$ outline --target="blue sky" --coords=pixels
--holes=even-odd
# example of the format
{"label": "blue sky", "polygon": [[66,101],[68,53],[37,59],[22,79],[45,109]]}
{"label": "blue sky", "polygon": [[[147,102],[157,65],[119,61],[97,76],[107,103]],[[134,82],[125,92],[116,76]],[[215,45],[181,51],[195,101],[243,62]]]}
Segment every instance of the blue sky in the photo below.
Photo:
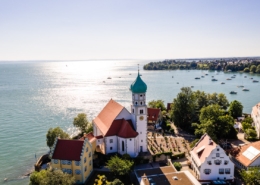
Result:
{"label": "blue sky", "polygon": [[223,57],[260,56],[260,0],[254,0],[177,0],[93,0],[0,0],[0,60],[78,60],[101,59],[153,59]]}

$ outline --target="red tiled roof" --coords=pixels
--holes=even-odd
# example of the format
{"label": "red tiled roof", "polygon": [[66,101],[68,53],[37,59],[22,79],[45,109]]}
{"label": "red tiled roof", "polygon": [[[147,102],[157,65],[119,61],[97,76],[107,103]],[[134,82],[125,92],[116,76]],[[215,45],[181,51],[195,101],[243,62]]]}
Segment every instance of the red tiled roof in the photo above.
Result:
{"label": "red tiled roof", "polygon": [[131,120],[127,120],[129,121],[122,119],[121,127],[117,135],[120,137],[125,138],[133,138],[137,136],[139,134],[133,129]]}
{"label": "red tiled roof", "polygon": [[151,108],[147,108],[148,114],[148,121],[157,121],[160,113],[160,109]]}
{"label": "red tiled roof", "polygon": [[52,158],[52,159],[67,160],[74,160],[79,161],[84,141],[82,140],[72,140],[58,139]]}
{"label": "red tiled roof", "polygon": [[245,166],[247,167],[248,166],[254,161],[258,158],[260,157],[260,154],[256,155],[252,160],[249,159],[245,156],[242,154],[251,146],[257,149],[258,150],[260,150],[260,141],[257,141],[255,142],[241,146],[239,153],[234,156],[237,160]]}
{"label": "red tiled roof", "polygon": [[87,134],[85,138],[84,136],[79,139],[79,140],[83,140],[84,141],[86,137],[89,141],[94,138],[93,132],[91,132]]}
{"label": "red tiled roof", "polygon": [[109,131],[111,127],[113,122],[115,119],[120,113],[124,108],[124,107],[115,101],[111,99],[103,109],[94,120],[93,120],[95,124],[99,129],[102,133],[104,135],[106,135],[108,131]]}
{"label": "red tiled roof", "polygon": [[190,153],[193,154],[195,161],[196,159],[200,166],[200,164],[204,163],[205,159],[209,156],[212,150],[216,148],[217,145],[216,144],[213,140],[211,140],[210,136],[209,136],[206,134],[204,134],[199,141],[198,141],[194,147],[195,148],[192,148]]}

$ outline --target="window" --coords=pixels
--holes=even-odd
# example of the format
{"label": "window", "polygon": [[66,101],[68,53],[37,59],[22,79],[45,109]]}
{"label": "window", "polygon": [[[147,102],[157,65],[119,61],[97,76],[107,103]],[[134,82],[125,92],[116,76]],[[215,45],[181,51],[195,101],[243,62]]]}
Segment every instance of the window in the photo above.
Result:
{"label": "window", "polygon": [[124,141],[122,141],[122,150],[124,153],[124,147],[125,149],[124,145]]}
{"label": "window", "polygon": [[65,160],[61,160],[61,163],[64,165],[68,164],[67,163],[67,161]]}
{"label": "window", "polygon": [[88,146],[86,149],[86,152],[88,152]]}
{"label": "window", "polygon": [[81,170],[77,169],[76,168],[75,173],[76,175],[80,175],[81,174]]}
{"label": "window", "polygon": [[211,161],[207,161],[208,165],[211,165],[213,163]]}
{"label": "window", "polygon": [[78,166],[80,166],[80,161],[75,161],[75,165]]}
{"label": "window", "polygon": [[204,173],[206,174],[210,174],[211,173],[211,169],[204,169]]}
{"label": "window", "polygon": [[84,159],[84,163],[86,163],[86,156]]}
{"label": "window", "polygon": [[142,97],[142,94],[139,96]]}
{"label": "window", "polygon": [[220,157],[219,153],[216,153],[216,157]]}
{"label": "window", "polygon": [[137,105],[137,102],[134,103]]}
{"label": "window", "polygon": [[140,141],[143,142],[143,140]]}
{"label": "window", "polygon": [[71,169],[67,169],[66,173],[71,174],[72,174],[72,170]]}
{"label": "window", "polygon": [[142,134],[142,132],[139,133]]}
{"label": "window", "polygon": [[67,169],[63,168],[62,169],[63,173],[66,173]]}
{"label": "window", "polygon": [[132,141],[132,139],[128,139],[131,141]]}
{"label": "window", "polygon": [[220,165],[221,164],[221,160],[216,160],[213,162],[217,165]]}
{"label": "window", "polygon": [[89,163],[90,167],[92,163],[91,162],[90,160]]}
{"label": "window", "polygon": [[143,114],[143,110],[140,110],[140,114]]}
{"label": "window", "polygon": [[56,159],[54,159],[54,164],[58,164],[60,162]]}
{"label": "window", "polygon": [[110,150],[114,149],[112,148],[114,147],[110,147]]}
{"label": "window", "polygon": [[226,161],[225,159],[224,164],[227,165],[229,161],[227,159]]}
{"label": "window", "polygon": [[140,104],[142,105],[142,101]]}
{"label": "window", "polygon": [[224,174],[224,169],[222,168],[219,169],[219,174]]}
{"label": "window", "polygon": [[67,165],[71,165],[71,160],[68,160],[67,163]]}
{"label": "window", "polygon": [[87,171],[87,167],[85,165],[85,173]]}
{"label": "window", "polygon": [[91,157],[91,152],[89,152],[89,157]]}
{"label": "window", "polygon": [[108,140],[111,142],[109,143],[113,143],[113,139]]}
{"label": "window", "polygon": [[230,174],[230,168],[226,168],[225,170],[225,174]]}
{"label": "window", "polygon": [[217,148],[217,151],[219,151],[219,148]]}

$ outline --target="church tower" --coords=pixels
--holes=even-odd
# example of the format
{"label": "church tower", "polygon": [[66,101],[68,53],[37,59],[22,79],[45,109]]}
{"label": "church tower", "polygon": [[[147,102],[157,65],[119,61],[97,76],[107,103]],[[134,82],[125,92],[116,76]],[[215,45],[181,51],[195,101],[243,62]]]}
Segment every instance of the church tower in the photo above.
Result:
{"label": "church tower", "polygon": [[131,84],[130,89],[132,93],[132,100],[131,111],[132,119],[136,132],[138,132],[138,138],[136,146],[136,150],[139,152],[147,152],[147,116],[146,95],[147,86],[141,78],[139,72],[139,68],[138,70],[138,74],[136,80]]}

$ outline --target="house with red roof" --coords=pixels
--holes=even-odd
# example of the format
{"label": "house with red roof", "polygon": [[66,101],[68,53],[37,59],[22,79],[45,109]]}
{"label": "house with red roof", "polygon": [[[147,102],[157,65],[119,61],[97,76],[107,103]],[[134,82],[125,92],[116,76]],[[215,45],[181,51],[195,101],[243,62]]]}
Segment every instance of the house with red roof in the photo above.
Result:
{"label": "house with red roof", "polygon": [[230,156],[236,167],[240,169],[244,169],[246,170],[251,167],[259,167],[260,165],[260,141],[257,141],[255,142],[243,145],[233,149],[233,150],[230,154]]}
{"label": "house with red roof", "polygon": [[75,177],[77,185],[78,184],[84,184],[92,172],[93,171],[92,158],[92,146],[87,137],[85,140],[79,139],[81,140],[75,140],[59,139],[57,138],[51,150],[50,156],[51,160],[51,164],[52,168],[61,170],[65,173],[71,174]]}
{"label": "house with red roof", "polygon": [[141,78],[138,70],[138,74],[136,80],[131,84],[130,89],[132,93],[131,113],[127,109],[117,102],[111,99],[92,122],[93,124],[93,135],[97,138],[96,145],[97,146],[96,151],[100,151],[104,154],[115,153],[124,154],[128,154],[132,157],[136,157],[140,152],[147,152],[147,116],[146,93],[147,87]]}
{"label": "house with red roof", "polygon": [[260,138],[260,103],[257,104],[252,108],[251,117],[253,120],[253,124],[252,124],[255,128],[256,129],[257,137]]}
{"label": "house with red roof", "polygon": [[194,171],[196,177],[201,184],[208,184],[214,181],[233,181],[234,177],[234,164],[231,160],[226,154],[224,150],[211,139],[209,135],[205,134],[201,137],[201,138],[191,150],[190,153],[192,170]]}
{"label": "house with red roof", "polygon": [[162,116],[161,111],[160,109],[152,108],[147,108],[148,115],[147,116],[148,124],[159,125],[161,124],[162,120]]}

